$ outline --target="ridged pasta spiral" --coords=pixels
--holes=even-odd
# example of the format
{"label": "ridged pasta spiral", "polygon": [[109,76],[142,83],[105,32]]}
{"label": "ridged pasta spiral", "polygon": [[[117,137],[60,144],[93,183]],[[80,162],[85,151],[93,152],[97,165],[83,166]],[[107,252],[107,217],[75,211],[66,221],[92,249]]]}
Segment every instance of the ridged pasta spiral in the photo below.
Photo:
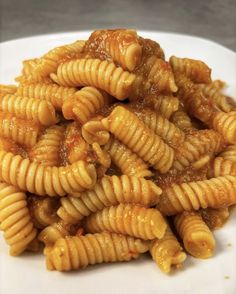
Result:
{"label": "ridged pasta spiral", "polygon": [[0,84],[0,98],[2,95],[11,94],[15,94],[17,90],[17,86],[15,85],[6,85]]}
{"label": "ridged pasta spiral", "polygon": [[177,127],[183,131],[185,131],[193,129],[194,127],[191,121],[191,119],[185,111],[181,110],[174,112],[172,116],[171,115],[171,120],[174,124]]}
{"label": "ridged pasta spiral", "polygon": [[71,235],[71,226],[70,224],[66,224],[62,221],[61,220],[59,221],[54,223],[46,227],[39,233],[38,238],[38,239],[46,245],[53,245],[58,239],[66,237]]}
{"label": "ridged pasta spiral", "polygon": [[201,215],[203,219],[206,223],[208,227],[212,230],[214,230],[222,228],[225,223],[228,219],[230,215],[229,208],[225,208],[214,209],[210,208],[200,210]]}
{"label": "ridged pasta spiral", "polygon": [[226,147],[223,152],[220,153],[219,156],[225,159],[230,160],[236,162],[236,145],[230,145]]}
{"label": "ridged pasta spiral", "polygon": [[28,208],[27,209],[26,195],[17,188],[13,186],[9,185],[5,183],[0,183],[0,228],[4,233],[4,237],[7,243],[10,247],[10,254],[14,256],[21,254],[27,247],[30,242],[35,238],[37,232],[32,223]]}
{"label": "ridged pasta spiral", "polygon": [[127,146],[140,157],[162,173],[167,172],[171,167],[173,163],[174,157],[174,150],[162,141],[162,140],[159,136],[155,135],[153,131],[148,128],[137,116],[128,110],[121,106],[117,106],[108,117],[102,120],[104,127],[112,133],[119,140]]}
{"label": "ridged pasta spiral", "polygon": [[146,61],[144,65],[143,63],[143,70],[145,74],[144,87],[147,88],[151,87],[158,91],[159,92],[168,92],[166,93],[176,92],[178,89],[176,85],[173,73],[169,64],[169,63],[155,56],[150,56]]}
{"label": "ridged pasta spiral", "polygon": [[206,84],[199,85],[199,87],[204,95],[214,103],[220,110],[225,112],[229,112],[232,110],[232,106],[228,101],[226,96],[222,94],[221,93],[219,89],[215,86],[215,83],[211,83],[211,84],[204,85]]}
{"label": "ridged pasta spiral", "polygon": [[46,195],[53,196],[63,196],[68,193],[79,192],[93,187],[96,182],[96,171],[94,166],[83,161],[79,161],[71,165],[60,167],[52,167],[32,162],[28,159],[25,159],[19,155],[15,155],[9,152],[0,151],[0,180],[4,180],[7,184],[12,184],[22,190],[42,196]]}
{"label": "ridged pasta spiral", "polygon": [[65,100],[72,96],[77,90],[76,88],[68,87],[62,87],[55,84],[51,84],[35,83],[37,84],[24,85],[20,85],[17,90],[16,95],[32,98],[43,99],[49,101],[54,106],[56,110],[61,110],[63,104]]}
{"label": "ridged pasta spiral", "polygon": [[169,119],[174,112],[178,110],[179,106],[179,101],[177,97],[171,96],[157,95],[159,96],[153,95],[151,95],[147,97],[145,102],[147,106],[148,106],[167,119]]}
{"label": "ridged pasta spiral", "polygon": [[135,75],[126,71],[119,67],[116,67],[114,63],[111,63],[106,60],[102,61],[98,59],[78,59],[76,60],[72,60],[59,65],[56,76],[51,76],[54,81],[60,85],[65,86],[93,86],[105,91],[120,100],[123,100],[128,97],[132,89],[132,84],[135,79]]}
{"label": "ridged pasta spiral", "polygon": [[151,240],[157,238],[162,238],[165,233],[167,225],[163,217],[160,212],[156,209],[150,208],[146,208],[141,206],[129,204],[120,204],[117,206],[113,206],[105,208],[104,209],[85,218],[85,228],[88,232],[93,233],[99,232],[106,231],[123,234],[139,238],[146,240]]}
{"label": "ridged pasta spiral", "polygon": [[98,234],[88,234],[84,236],[62,238],[56,241],[56,242],[52,248],[48,247],[46,251],[46,261],[48,270],[69,271],[87,267],[89,264],[93,264],[105,262],[129,261],[133,258],[138,258],[139,254],[148,251],[148,242],[138,239],[136,239],[118,234],[105,232]]}
{"label": "ridged pasta spiral", "polygon": [[6,112],[11,114],[19,118],[27,120],[32,120],[33,122],[41,124],[45,126],[49,126],[55,124],[57,121],[55,110],[51,103],[44,100],[42,100],[31,98],[18,96],[10,94],[6,94],[0,101],[0,111]]}
{"label": "ridged pasta spiral", "polygon": [[159,114],[155,112],[145,109],[138,113],[138,117],[144,122],[147,127],[154,131],[154,133],[161,137],[167,144],[174,148],[175,148],[179,145],[182,144],[185,138],[185,134],[180,129],[170,122],[170,121]]}
{"label": "ridged pasta spiral", "polygon": [[236,203],[236,177],[232,176],[223,176],[206,180],[200,181],[178,184],[174,184],[168,188],[164,190],[159,202],[158,207],[164,215],[174,215],[181,212],[185,211],[198,210],[201,208],[206,208],[208,207],[217,209],[230,206]]}
{"label": "ridged pasta spiral", "polygon": [[161,239],[157,239],[152,241],[149,251],[153,259],[157,264],[161,271],[165,273],[169,273],[171,269],[171,265],[172,266],[180,267],[187,257],[182,247],[175,236],[168,224],[164,237]]}
{"label": "ridged pasta spiral", "polygon": [[116,30],[98,30],[92,33],[85,45],[84,51],[88,52],[97,58],[104,59],[104,57],[107,59],[112,58],[114,62],[121,66],[126,70],[132,71],[139,64],[141,60],[142,50],[137,33],[133,30],[121,29]]}
{"label": "ridged pasta spiral", "polygon": [[121,175],[123,176],[105,176],[99,181],[96,184],[91,190],[81,193],[79,198],[71,196],[60,198],[61,206],[57,212],[61,219],[62,219],[66,222],[71,222],[76,223],[84,217],[103,209],[105,207],[118,205],[120,203],[128,203],[137,204],[148,207],[152,206],[158,203],[159,197],[162,190],[151,181],[131,176]]}
{"label": "ridged pasta spiral", "polygon": [[79,125],[75,122],[72,123],[67,125],[63,143],[62,151],[62,155],[65,166],[68,163],[72,164],[73,163],[79,160],[84,160],[84,161],[88,160],[89,154],[91,150],[89,149],[91,149],[89,145],[83,138],[81,134],[81,129]]}
{"label": "ridged pasta spiral", "polygon": [[38,198],[38,197],[30,195],[27,202],[32,220],[36,228],[42,229],[43,228],[54,223],[59,219],[56,213],[59,204],[57,199],[49,197]]}
{"label": "ridged pasta spiral", "polygon": [[218,112],[213,116],[211,124],[213,129],[220,133],[229,144],[236,144],[236,112],[230,112],[226,113],[222,112]]}
{"label": "ridged pasta spiral", "polygon": [[173,167],[178,170],[183,170],[191,164],[198,160],[198,159],[204,155],[213,155],[218,153],[222,150],[223,146],[223,141],[222,136],[213,130],[201,130],[187,136],[185,142],[176,150],[175,159],[174,164],[173,162]]}
{"label": "ridged pasta spiral", "polygon": [[65,130],[63,126],[54,125],[54,126],[47,128],[40,138],[39,139],[35,146],[28,152],[29,158],[30,160],[41,164],[47,166],[59,166],[60,164],[60,151],[61,143],[64,137],[64,132]]}
{"label": "ridged pasta spiral", "polygon": [[135,153],[130,150],[130,149],[120,142],[113,137],[111,137],[109,141],[105,146],[105,148],[109,153],[111,157],[112,162],[121,170],[122,174],[130,176],[140,177],[140,178],[144,177],[148,177],[152,176],[152,172],[148,169],[148,165]]}
{"label": "ridged pasta spiral", "polygon": [[71,98],[66,100],[63,104],[62,110],[63,114],[64,117],[69,120],[72,119],[76,120],[82,124],[83,124],[90,120],[99,111],[105,106],[109,104],[109,96],[104,92],[97,89],[93,87],[84,87],[73,95]]}
{"label": "ridged pasta spiral", "polygon": [[58,47],[54,48],[44,55],[39,59],[31,74],[35,81],[40,81],[40,78],[49,76],[50,73],[54,73],[60,63],[61,62],[70,59],[74,58],[79,57],[85,43],[85,41],[80,40],[76,41],[76,42]]}
{"label": "ridged pasta spiral", "polygon": [[9,114],[7,114],[0,112],[0,136],[13,140],[16,143],[20,144],[26,147],[31,147],[35,145],[36,143],[41,130],[40,126],[32,122],[17,118]]}
{"label": "ridged pasta spiral", "polygon": [[102,116],[97,116],[83,125],[82,128],[82,135],[85,141],[90,144],[97,143],[102,146],[108,143],[110,136],[109,132],[105,129],[101,121],[104,117]]}
{"label": "ridged pasta spiral", "polygon": [[212,233],[206,224],[203,220],[199,213],[195,212],[185,212],[179,215],[174,218],[174,222],[176,230],[183,241],[184,246],[187,252],[193,256],[197,258],[205,259],[211,257],[213,254],[215,246],[215,241],[214,237]]}
{"label": "ridged pasta spiral", "polygon": [[229,175],[234,176],[236,177],[236,162],[220,157],[216,157],[213,162],[211,167],[208,172],[208,176],[212,178],[212,177],[216,177]]}
{"label": "ridged pasta spiral", "polygon": [[203,62],[199,60],[197,60],[186,58],[179,58],[171,55],[170,59],[170,63],[172,68],[174,72],[178,72],[183,73],[194,82],[197,83],[210,83],[211,81],[211,69]]}

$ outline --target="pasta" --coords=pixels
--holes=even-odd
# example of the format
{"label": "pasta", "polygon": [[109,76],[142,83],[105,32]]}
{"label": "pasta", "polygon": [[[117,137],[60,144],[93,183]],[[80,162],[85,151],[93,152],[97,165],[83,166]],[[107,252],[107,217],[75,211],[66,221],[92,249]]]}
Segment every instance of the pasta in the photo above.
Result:
{"label": "pasta", "polygon": [[58,206],[58,202],[55,198],[51,198],[47,197],[38,199],[38,197],[36,196],[31,196],[29,200],[28,201],[28,205],[30,212],[31,217],[35,227],[41,229],[47,226],[52,224],[58,220],[58,216],[56,215],[56,211]]}
{"label": "pasta", "polygon": [[118,99],[123,100],[128,97],[132,89],[132,84],[135,79],[135,75],[124,70],[120,67],[116,67],[115,64],[107,61],[106,60],[102,61],[98,59],[77,59],[62,64],[58,67],[56,76],[51,76],[53,80],[60,85],[72,87],[77,86],[88,86],[88,85],[96,87],[107,92]]}
{"label": "pasta", "polygon": [[0,102],[0,111],[6,112],[11,114],[19,118],[27,120],[32,120],[33,122],[41,124],[45,126],[49,126],[55,124],[57,121],[54,108],[51,103],[43,100],[12,95],[13,94],[8,94],[3,97]]}
{"label": "pasta", "polygon": [[62,109],[63,115],[66,119],[72,119],[76,120],[82,124],[86,123],[88,121],[100,110],[109,103],[109,98],[107,94],[93,87],[84,87],[79,91],[74,94],[72,98],[66,100],[63,105]]}
{"label": "pasta", "polygon": [[139,43],[139,39],[136,32],[132,30],[121,30],[99,30],[92,33],[85,46],[84,51],[93,54],[93,58],[107,59],[111,59],[126,70],[132,71],[141,61],[142,49],[141,45]]}
{"label": "pasta", "polygon": [[139,113],[138,112],[138,117],[144,122],[147,127],[154,131],[155,134],[159,136],[169,145],[174,148],[175,148],[183,142],[185,138],[185,134],[178,128],[168,120],[162,116],[154,112],[148,110],[144,110]]}
{"label": "pasta", "polygon": [[102,124],[101,120],[105,117],[102,116],[98,116],[90,120],[82,126],[82,135],[85,141],[90,144],[97,143],[100,145],[104,145],[107,143],[108,143],[110,136],[109,132],[106,130]]}
{"label": "pasta", "polygon": [[236,203],[236,177],[232,176],[221,176],[223,177],[218,177],[207,180],[179,184],[174,184],[170,187],[164,190],[159,202],[158,207],[164,215],[173,215],[185,211],[198,210],[201,208],[221,208],[230,206]]}
{"label": "pasta", "polygon": [[13,186],[9,185],[5,183],[0,183],[0,228],[4,233],[4,237],[7,243],[10,247],[10,254],[14,256],[19,255],[25,250],[30,242],[34,239],[36,235],[36,231],[31,220],[28,208],[27,209],[26,195],[17,188]]}
{"label": "pasta", "polygon": [[171,66],[174,72],[178,72],[183,73],[189,78],[196,83],[206,83],[206,84],[211,82],[211,71],[210,69],[204,62],[197,60],[186,58],[179,58],[175,56],[171,56],[170,61]]}
{"label": "pasta", "polygon": [[112,112],[109,117],[102,120],[104,127],[114,134],[116,138],[126,145],[134,152],[138,154],[143,160],[147,162],[155,168],[159,170],[163,173],[167,172],[171,168],[174,158],[174,150],[167,145],[156,135],[147,127],[139,120],[137,116],[123,107],[117,106]]}
{"label": "pasta", "polygon": [[225,223],[228,219],[230,215],[229,210],[228,208],[222,208],[216,209],[208,208],[200,211],[201,215],[203,219],[207,225],[211,230],[220,229]]}
{"label": "pasta", "polygon": [[146,240],[151,240],[156,238],[160,238],[160,239],[164,236],[167,225],[164,219],[158,210],[129,204],[120,204],[117,206],[113,206],[106,208],[89,216],[85,220],[85,227],[87,232],[94,233],[99,232],[106,231],[123,234],[139,238]]}
{"label": "pasta", "polygon": [[27,190],[31,193],[43,196],[45,195],[54,196],[63,196],[68,193],[79,192],[94,186],[96,182],[96,170],[92,164],[87,164],[83,161],[78,161],[71,165],[64,167],[51,167],[36,163],[31,163],[28,159],[24,159],[19,155],[14,156],[11,152],[0,151],[0,180],[4,180],[6,183],[11,184],[25,191]]}
{"label": "pasta", "polygon": [[177,97],[171,96],[157,95],[159,96],[153,95],[148,95],[145,104],[161,115],[167,119],[171,119],[169,118],[178,110],[179,106],[179,101]]}
{"label": "pasta", "polygon": [[219,154],[219,156],[225,159],[230,160],[236,162],[236,145],[228,145],[224,150],[224,151]]}
{"label": "pasta", "polygon": [[31,161],[39,163],[46,166],[59,166],[60,164],[60,150],[61,142],[64,137],[64,128],[65,127],[56,125],[46,129],[44,133],[39,139],[35,146],[29,151],[29,157]]}
{"label": "pasta", "polygon": [[47,268],[50,270],[66,271],[84,268],[90,264],[106,262],[128,261],[139,256],[139,254],[148,251],[148,243],[144,241],[130,237],[123,236],[118,234],[104,232],[99,234],[88,234],[84,236],[63,238],[57,240],[53,247],[48,247],[46,251],[46,256]]}
{"label": "pasta", "polygon": [[144,179],[131,176],[123,175],[119,177],[115,176],[110,177],[104,176],[91,190],[81,193],[79,198],[71,196],[60,198],[61,206],[57,212],[61,219],[69,223],[76,223],[84,217],[103,209],[105,207],[114,206],[120,203],[129,203],[138,204],[149,207],[157,204],[162,190],[152,182]]}
{"label": "pasta", "polygon": [[22,85],[21,85],[17,88],[16,95],[32,98],[41,99],[47,100],[49,102],[54,106],[56,110],[61,110],[64,101],[75,94],[77,90],[76,88],[68,87],[62,87],[55,84],[51,84],[35,83],[36,84]]}
{"label": "pasta", "polygon": [[122,174],[130,176],[143,177],[150,177],[153,173],[148,169],[148,165],[139,157],[123,144],[114,138],[112,136],[109,141],[105,146],[105,148],[109,153],[111,157],[112,162],[121,170]]}
{"label": "pasta", "polygon": [[213,162],[212,167],[208,172],[208,176],[213,177],[225,176],[227,175],[236,176],[236,162],[220,157],[216,157]]}
{"label": "pasta", "polygon": [[2,112],[0,112],[0,136],[13,140],[13,141],[26,147],[33,147],[36,143],[41,130],[40,126],[32,122],[23,120],[15,117],[9,114],[6,114]]}
{"label": "pasta", "polygon": [[169,226],[168,225],[164,236],[162,239],[157,239],[152,241],[149,251],[153,259],[157,264],[160,269],[165,273],[169,273],[172,265],[178,267],[180,267],[185,260],[187,256],[186,255],[183,251],[183,249],[174,234]]}
{"label": "pasta", "polygon": [[175,226],[178,233],[183,241],[184,246],[187,252],[193,256],[197,258],[201,258],[203,259],[211,257],[213,254],[215,246],[215,241],[214,237],[212,233],[208,227],[204,222],[201,217],[199,213],[193,212],[185,212],[176,216],[174,219]]}
{"label": "pasta", "polygon": [[39,252],[42,246],[48,270],[68,271],[80,269],[92,264],[105,262],[128,261],[148,251],[162,272],[169,273],[172,268],[181,268],[188,254],[198,258],[207,258],[213,255],[215,241],[211,231],[222,227],[229,218],[232,208],[236,203],[236,103],[222,91],[226,83],[220,80],[212,80],[211,69],[203,61],[173,56],[167,61],[163,50],[157,42],[140,37],[135,30],[125,29],[102,30],[94,31],[86,41],[80,40],[54,48],[41,56],[23,61],[21,75],[15,78],[17,85],[0,85],[0,228],[13,256],[19,255],[25,251]]}

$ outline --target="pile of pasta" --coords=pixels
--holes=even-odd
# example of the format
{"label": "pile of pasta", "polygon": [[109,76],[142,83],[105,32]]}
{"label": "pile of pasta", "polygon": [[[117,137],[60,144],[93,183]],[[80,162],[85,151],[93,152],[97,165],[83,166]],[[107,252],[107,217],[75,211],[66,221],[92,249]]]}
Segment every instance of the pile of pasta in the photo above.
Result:
{"label": "pile of pasta", "polygon": [[80,269],[92,264],[107,262],[127,261],[138,258],[142,253],[148,252],[163,272],[168,273],[173,268],[180,268],[187,257],[187,253],[197,258],[208,258],[213,255],[215,246],[213,230],[221,227],[230,216],[230,209],[236,202],[236,108],[232,99],[223,94],[224,82],[211,79],[211,69],[202,61],[172,56],[169,61],[165,60],[163,50],[157,42],[139,37],[134,30],[119,29],[115,30],[100,30],[93,32],[87,41],[80,40],[51,50],[41,57],[24,61],[21,75],[16,78],[18,85],[0,85],[0,228],[9,247],[11,255],[16,256],[27,250],[38,251],[43,248],[48,270],[68,271]]}

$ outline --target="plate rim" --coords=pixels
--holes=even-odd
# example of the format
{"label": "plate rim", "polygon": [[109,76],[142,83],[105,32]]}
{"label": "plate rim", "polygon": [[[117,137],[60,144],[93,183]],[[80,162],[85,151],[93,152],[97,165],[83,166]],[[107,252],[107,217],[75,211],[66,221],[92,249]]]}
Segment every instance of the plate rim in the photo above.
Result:
{"label": "plate rim", "polygon": [[[178,37],[182,37],[189,38],[189,39],[193,38],[200,41],[220,47],[225,50],[232,54],[236,55],[236,51],[233,50],[217,42],[207,38],[189,34],[174,32],[168,31],[148,30],[141,30],[137,29],[138,34],[155,34],[168,35]],[[58,36],[56,35],[61,36],[61,35],[65,36],[69,34],[76,34],[85,33],[89,34],[95,30],[91,29],[92,30],[76,30],[60,32],[41,34],[37,34],[29,36],[16,38],[0,42],[0,46],[4,46],[14,42],[17,41],[26,41],[30,39],[46,37],[51,35]]]}

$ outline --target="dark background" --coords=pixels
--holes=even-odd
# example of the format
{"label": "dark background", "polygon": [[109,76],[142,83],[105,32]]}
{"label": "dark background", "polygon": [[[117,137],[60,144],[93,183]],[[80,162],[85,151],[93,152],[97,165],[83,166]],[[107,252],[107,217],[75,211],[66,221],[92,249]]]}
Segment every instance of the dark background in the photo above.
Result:
{"label": "dark background", "polygon": [[195,35],[211,39],[224,45],[236,51],[236,0],[168,0],[164,1],[160,0],[96,0],[60,0],[56,1],[50,0],[0,0],[0,41],[32,35],[66,31],[113,27],[129,27],[146,30],[152,30],[176,32]]}

